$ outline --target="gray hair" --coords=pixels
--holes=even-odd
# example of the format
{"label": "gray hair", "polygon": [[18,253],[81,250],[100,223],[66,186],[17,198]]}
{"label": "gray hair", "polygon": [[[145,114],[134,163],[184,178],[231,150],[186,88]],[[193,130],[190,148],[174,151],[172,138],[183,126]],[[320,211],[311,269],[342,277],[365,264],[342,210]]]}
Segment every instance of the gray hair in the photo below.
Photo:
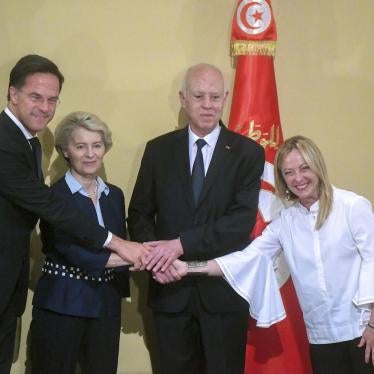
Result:
{"label": "gray hair", "polygon": [[219,70],[216,66],[206,63],[200,63],[190,67],[186,70],[185,74],[181,83],[180,93],[184,96],[186,96],[187,92],[187,84],[190,77],[197,72],[201,70],[212,70],[217,72],[222,78],[222,80],[224,84],[224,92],[226,92],[225,80],[223,74],[220,69]]}
{"label": "gray hair", "polygon": [[101,133],[103,140],[106,153],[112,146],[112,139],[111,132],[106,124],[96,115],[88,112],[79,111],[77,112],[73,112],[64,117],[61,121],[57,126],[55,130],[55,147],[58,152],[63,156],[63,152],[66,148],[71,138],[71,135],[74,129],[79,128],[83,128],[89,131],[97,132]]}

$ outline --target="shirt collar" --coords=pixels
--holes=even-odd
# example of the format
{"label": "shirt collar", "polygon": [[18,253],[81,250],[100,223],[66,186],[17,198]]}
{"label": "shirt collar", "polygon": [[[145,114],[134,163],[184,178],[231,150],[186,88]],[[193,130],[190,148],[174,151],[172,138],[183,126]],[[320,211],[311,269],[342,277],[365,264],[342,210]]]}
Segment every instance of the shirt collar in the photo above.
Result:
{"label": "shirt collar", "polygon": [[[299,201],[296,202],[296,206],[303,212],[306,214],[308,214],[313,213],[318,214],[319,210],[319,200],[317,200],[314,204],[313,203],[309,209],[309,210],[302,205]],[[336,190],[336,187],[333,185],[332,184],[333,194],[334,194]]]}
{"label": "shirt collar", "polygon": [[[216,144],[222,127],[217,124],[217,126],[208,134],[204,137],[201,139],[204,139],[208,145],[212,147]],[[190,145],[194,145],[196,141],[197,140],[201,138],[195,134],[191,129],[191,128],[190,124],[188,127],[189,141]]]}
{"label": "shirt collar", "polygon": [[[65,175],[65,180],[72,194],[73,194],[77,192],[83,193],[87,197],[87,193],[83,186],[81,185],[73,175],[70,170],[68,170]],[[108,187],[100,176],[97,176],[96,178],[98,185],[98,196],[100,196],[102,192],[106,195],[110,194],[109,193],[109,187]]]}
{"label": "shirt collar", "polygon": [[319,210],[319,200],[316,201],[316,202],[312,204],[310,208],[308,209],[302,205],[298,200],[296,203],[296,205],[301,212],[305,214],[317,214]]}
{"label": "shirt collar", "polygon": [[14,123],[22,132],[27,140],[29,140],[34,137],[26,128],[18,119],[10,110],[7,106],[4,111],[8,116]]}

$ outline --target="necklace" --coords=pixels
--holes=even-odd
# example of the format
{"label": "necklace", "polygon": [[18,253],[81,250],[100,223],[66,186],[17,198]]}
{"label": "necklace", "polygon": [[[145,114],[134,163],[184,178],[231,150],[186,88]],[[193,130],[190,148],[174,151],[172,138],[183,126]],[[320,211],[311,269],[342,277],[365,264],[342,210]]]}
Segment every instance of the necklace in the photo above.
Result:
{"label": "necklace", "polygon": [[93,191],[91,192],[90,193],[88,188],[87,191],[87,195],[91,198],[95,197],[97,195],[98,189],[98,183],[96,179],[95,181],[95,186]]}

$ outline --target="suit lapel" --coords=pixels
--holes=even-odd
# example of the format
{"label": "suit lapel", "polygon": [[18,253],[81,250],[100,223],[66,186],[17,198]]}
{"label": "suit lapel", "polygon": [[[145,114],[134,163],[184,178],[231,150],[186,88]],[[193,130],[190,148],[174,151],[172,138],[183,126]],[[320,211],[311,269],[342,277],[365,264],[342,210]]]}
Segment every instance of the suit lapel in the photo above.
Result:
{"label": "suit lapel", "polygon": [[9,136],[9,140],[12,144],[12,148],[16,148],[16,149],[24,154],[29,165],[34,171],[37,175],[36,166],[34,160],[33,152],[31,148],[30,144],[22,132],[14,122],[8,116],[5,112],[1,112],[2,122],[2,126],[6,126],[7,128],[6,132]]}
{"label": "suit lapel", "polygon": [[113,221],[118,217],[114,217],[116,212],[116,209],[111,209],[110,204],[111,202],[108,196],[107,197],[103,191],[102,194],[100,198],[100,207],[105,227],[109,230],[110,227],[113,231]]}
{"label": "suit lapel", "polygon": [[199,204],[202,202],[215,182],[216,184],[218,179],[218,174],[224,175],[223,171],[230,165],[231,155],[232,146],[229,137],[229,133],[225,126],[220,122],[221,128],[220,135],[219,135],[213,154],[207,173],[199,200]]}
{"label": "suit lapel", "polygon": [[125,222],[125,217],[120,215],[121,209],[119,209],[122,205],[119,199],[114,198],[115,195],[110,192],[108,196],[103,192],[100,198],[100,207],[105,226],[109,230],[118,235],[120,234],[123,235],[124,227],[119,227],[119,222]]}
{"label": "suit lapel", "polygon": [[[231,161],[232,147],[230,133],[226,128],[222,122],[220,122],[221,129],[206,176],[201,194],[199,200],[198,207],[209,192],[214,183],[217,183],[218,177],[219,174],[224,175],[223,171],[230,166]],[[192,190],[188,142],[188,126],[177,133],[177,138],[174,144],[174,159],[172,162],[176,162],[177,177],[180,181],[184,190],[184,194],[190,206],[194,209],[193,195]]]}
{"label": "suit lapel", "polygon": [[176,137],[177,137],[176,141],[173,143],[174,147],[174,151],[173,154],[175,159],[171,161],[176,163],[177,177],[180,181],[182,188],[184,191],[183,195],[186,197],[188,204],[192,207],[194,206],[192,193],[192,189],[190,169],[189,153],[188,142],[188,126],[177,133]]}

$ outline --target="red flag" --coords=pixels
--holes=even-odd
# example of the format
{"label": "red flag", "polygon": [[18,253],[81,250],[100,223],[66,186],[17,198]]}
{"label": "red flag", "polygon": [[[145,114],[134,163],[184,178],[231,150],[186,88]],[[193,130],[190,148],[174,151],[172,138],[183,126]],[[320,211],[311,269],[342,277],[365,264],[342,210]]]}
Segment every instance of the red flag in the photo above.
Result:
{"label": "red flag", "polygon": [[[234,16],[232,30],[232,55],[236,56],[236,73],[229,124],[229,128],[239,133],[255,140],[264,147],[266,156],[265,168],[262,178],[259,205],[256,224],[250,236],[257,237],[280,209],[280,204],[275,195],[273,168],[274,156],[283,139],[278,104],[273,59],[274,59],[277,33],[270,0],[239,0]],[[287,318],[268,329],[256,328],[254,320],[250,319],[247,342],[246,357],[246,373],[255,374],[294,374],[312,373],[309,357],[309,351],[305,328],[293,285],[285,262],[281,257],[277,264],[277,273],[283,300],[287,314]]]}

